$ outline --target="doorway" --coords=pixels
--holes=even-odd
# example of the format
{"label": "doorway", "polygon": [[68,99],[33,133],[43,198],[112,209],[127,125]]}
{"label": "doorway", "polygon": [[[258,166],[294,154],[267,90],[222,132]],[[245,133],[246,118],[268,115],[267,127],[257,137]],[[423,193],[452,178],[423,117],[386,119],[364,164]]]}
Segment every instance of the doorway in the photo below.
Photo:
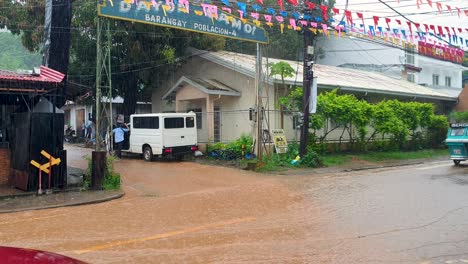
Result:
{"label": "doorway", "polygon": [[214,142],[220,142],[221,140],[221,116],[220,107],[218,106],[214,106]]}

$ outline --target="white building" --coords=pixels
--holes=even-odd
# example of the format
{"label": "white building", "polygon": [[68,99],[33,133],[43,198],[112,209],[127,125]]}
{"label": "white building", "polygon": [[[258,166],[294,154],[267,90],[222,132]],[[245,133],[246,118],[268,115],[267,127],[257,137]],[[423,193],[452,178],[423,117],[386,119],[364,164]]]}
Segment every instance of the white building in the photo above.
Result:
{"label": "white building", "polygon": [[[81,137],[80,133],[83,123],[88,124],[93,112],[93,105],[89,105],[79,104],[72,101],[67,101],[65,105],[61,108],[64,112],[65,126],[72,125],[72,129],[77,131],[77,135]],[[117,97],[112,100],[112,112],[115,120],[118,114],[122,114],[122,106],[124,101],[122,97]],[[137,102],[136,110],[136,114],[151,113],[151,103],[147,102]],[[106,107],[106,111],[109,115],[108,99],[104,97],[100,100],[102,100],[102,106]]]}
{"label": "white building", "polygon": [[463,70],[468,70],[467,68],[455,63],[440,60],[418,54],[417,49],[414,53],[408,52],[401,48],[391,47],[367,40],[353,37],[340,39],[332,38],[318,38],[316,46],[317,53],[317,63],[326,65],[378,72],[390,77],[400,79],[406,79],[417,84],[433,88],[439,91],[453,95],[458,96],[462,90],[462,74]]}

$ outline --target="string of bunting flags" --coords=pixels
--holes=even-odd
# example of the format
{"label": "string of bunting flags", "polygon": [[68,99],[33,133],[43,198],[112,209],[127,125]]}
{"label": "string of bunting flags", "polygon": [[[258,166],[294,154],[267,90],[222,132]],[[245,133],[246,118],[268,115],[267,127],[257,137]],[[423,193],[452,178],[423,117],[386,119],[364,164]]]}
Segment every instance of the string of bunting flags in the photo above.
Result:
{"label": "string of bunting flags", "polygon": [[[445,5],[445,9],[449,11],[451,15],[454,15],[454,11],[456,10],[456,14],[460,17],[462,16],[462,13],[464,13],[465,16],[468,16],[468,10],[463,10],[463,12],[462,11],[462,9],[458,7],[454,7],[450,5],[446,4]],[[443,6],[442,2],[437,2],[433,3],[433,0],[426,0],[428,5],[432,8],[436,8],[441,15],[444,9],[444,4]],[[423,0],[415,0],[417,8],[420,9],[421,5],[423,4]],[[398,4],[401,2],[398,0]]]}
{"label": "string of bunting flags", "polygon": [[[244,22],[251,22],[258,27],[264,25],[272,28],[276,23],[280,28],[281,33],[286,29],[299,31],[306,27],[315,34],[322,34],[329,37],[334,34],[338,39],[349,35],[355,35],[373,40],[377,39],[397,45],[414,47],[418,44],[423,43],[429,45],[420,45],[424,49],[428,48],[430,44],[438,50],[442,50],[450,57],[457,57],[445,59],[455,62],[460,63],[459,58],[464,51],[441,43],[428,37],[432,36],[438,39],[446,39],[449,43],[463,47],[468,48],[468,40],[459,35],[468,32],[468,28],[443,26],[430,24],[415,23],[387,17],[367,16],[361,12],[353,12],[323,5],[319,5],[309,2],[304,3],[310,11],[316,10],[315,15],[304,14],[296,11],[286,11],[283,0],[277,0],[280,10],[270,7],[263,7],[263,0],[257,0],[258,4],[250,4],[240,1],[232,2],[228,0],[221,0],[224,6],[203,2],[198,4],[203,8],[196,10],[190,10],[192,3],[187,0],[167,0],[163,1],[149,0],[123,0],[128,4],[144,5],[148,9],[162,6],[164,15],[174,9],[186,13],[192,12],[196,15],[209,17],[213,21],[219,17],[220,13],[228,16],[237,17]],[[286,0],[290,5],[298,6],[298,0]],[[343,20],[338,21],[332,17],[336,15],[343,15]],[[366,25],[365,19],[371,19],[371,25]],[[416,0],[420,5],[423,0]],[[464,13],[468,16],[468,12]]]}

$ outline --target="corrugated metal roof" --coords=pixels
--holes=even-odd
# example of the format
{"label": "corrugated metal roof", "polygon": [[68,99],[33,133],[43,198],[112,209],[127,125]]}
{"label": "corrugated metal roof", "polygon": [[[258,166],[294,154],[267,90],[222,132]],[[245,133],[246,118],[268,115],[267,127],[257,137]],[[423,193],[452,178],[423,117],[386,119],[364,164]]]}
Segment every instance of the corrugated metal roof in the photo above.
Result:
{"label": "corrugated metal roof", "polygon": [[40,71],[39,75],[31,74],[25,74],[13,72],[12,71],[0,70],[0,80],[14,81],[15,80],[23,81],[40,82],[55,83],[59,83],[63,81],[65,75],[59,72],[44,66],[40,66]]}
{"label": "corrugated metal roof", "polygon": [[[396,79],[377,73],[324,65],[314,64],[314,76],[318,77],[318,83],[319,87],[340,88],[344,90],[355,91],[370,92],[414,97],[414,96],[434,99],[454,101],[457,99],[458,95],[444,93],[436,90],[403,80]],[[256,60],[255,56],[237,53],[223,51],[215,52],[211,52],[192,50],[192,52],[203,58],[219,64],[236,71],[242,73],[251,77],[255,77],[255,64]],[[270,59],[263,58],[263,69],[266,69],[267,63],[276,63],[280,61],[284,61],[290,64],[292,68],[296,70],[297,74],[292,77],[285,78],[285,83],[290,84],[302,85],[303,73],[303,63],[301,62],[276,59],[268,58]],[[268,79],[268,83],[280,83],[282,78],[278,75]]]}

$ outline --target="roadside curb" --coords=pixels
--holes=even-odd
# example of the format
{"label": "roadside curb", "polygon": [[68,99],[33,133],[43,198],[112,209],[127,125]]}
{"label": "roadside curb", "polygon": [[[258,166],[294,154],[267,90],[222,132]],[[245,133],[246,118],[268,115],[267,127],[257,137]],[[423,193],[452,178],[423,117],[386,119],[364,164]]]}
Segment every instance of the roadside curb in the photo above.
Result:
{"label": "roadside curb", "polygon": [[[0,201],[5,200],[9,200],[13,199],[26,197],[35,196],[37,195],[37,192],[23,192],[25,193],[20,193],[16,194],[6,195],[0,196]],[[59,190],[54,190],[53,194],[63,193],[70,192],[80,192],[81,190],[81,188],[69,188],[71,189]],[[45,193],[44,195],[46,195]]]}
{"label": "roadside curb", "polygon": [[397,164],[384,165],[367,167],[356,168],[346,169],[340,170],[343,172],[347,172],[358,171],[367,170],[378,169],[396,167],[406,166],[422,164],[427,163],[422,161],[420,162],[403,163]]}
{"label": "roadside curb", "polygon": [[0,214],[7,213],[36,210],[49,209],[62,207],[77,206],[94,204],[101,203],[121,198],[126,194],[123,190],[119,190],[119,192],[104,197],[90,200],[83,201],[67,202],[59,204],[55,204],[39,206],[27,207],[23,208],[11,209],[0,210]]}

